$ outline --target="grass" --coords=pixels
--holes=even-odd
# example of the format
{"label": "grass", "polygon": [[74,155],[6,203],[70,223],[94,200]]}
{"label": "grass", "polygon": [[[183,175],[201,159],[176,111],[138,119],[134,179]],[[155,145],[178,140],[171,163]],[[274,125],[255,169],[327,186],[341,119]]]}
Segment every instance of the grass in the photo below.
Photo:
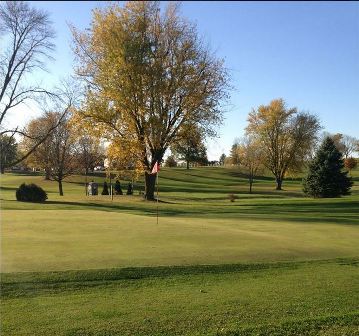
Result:
{"label": "grass", "polygon": [[3,333],[14,335],[207,335],[274,335],[317,335],[319,331],[324,335],[336,335],[335,330],[344,335],[358,335],[359,316],[358,303],[359,288],[358,273],[359,259],[339,260],[251,265],[242,265],[140,268],[105,270],[19,274],[5,275],[3,281]]}
{"label": "grass", "polygon": [[[57,185],[38,176],[22,174],[7,174],[1,177],[2,327],[2,334],[11,335],[359,335],[359,188],[359,170],[352,172],[355,183],[352,195],[337,199],[312,199],[302,196],[300,178],[285,180],[284,191],[275,191],[273,179],[264,176],[255,181],[253,194],[249,194],[247,180],[234,168],[200,168],[187,171],[183,169],[162,169],[160,175],[160,220],[156,225],[156,202],[144,202],[137,194],[144,184],[136,182],[134,196],[117,196],[113,201],[107,196],[85,197],[82,176],[73,176],[64,185],[65,197],[58,196]],[[20,203],[15,200],[15,190],[23,182],[36,182],[48,192],[49,200],[43,204]],[[239,198],[232,204],[227,196],[232,192]],[[103,183],[103,177],[95,175],[94,180]]]}

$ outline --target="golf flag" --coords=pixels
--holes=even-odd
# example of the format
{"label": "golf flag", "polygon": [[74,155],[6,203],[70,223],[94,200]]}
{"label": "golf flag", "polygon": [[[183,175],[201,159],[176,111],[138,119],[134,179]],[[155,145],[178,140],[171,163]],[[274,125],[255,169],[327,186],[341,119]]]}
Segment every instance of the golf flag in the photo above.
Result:
{"label": "golf flag", "polygon": [[157,160],[153,167],[151,174],[155,174],[159,172],[160,168],[160,164],[159,166],[158,162]]}

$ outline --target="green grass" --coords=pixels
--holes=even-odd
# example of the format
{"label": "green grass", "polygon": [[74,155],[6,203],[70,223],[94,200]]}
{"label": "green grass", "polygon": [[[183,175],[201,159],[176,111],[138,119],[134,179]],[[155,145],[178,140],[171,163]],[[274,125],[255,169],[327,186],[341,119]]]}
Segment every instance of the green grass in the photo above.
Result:
{"label": "green grass", "polygon": [[[135,184],[135,196],[116,196],[112,202],[109,196],[85,197],[83,177],[73,176],[64,185],[65,197],[58,196],[56,183],[43,180],[42,176],[7,174],[1,177],[1,209],[2,334],[7,335],[310,335],[359,335],[359,188],[359,169],[353,172],[355,184],[352,195],[337,199],[310,199],[301,194],[301,178],[285,180],[284,191],[275,191],[273,179],[265,176],[255,181],[253,194],[249,194],[247,180],[234,168],[200,168],[187,171],[183,169],[162,169],[160,174],[160,224],[156,224],[156,203],[143,201],[137,191],[144,188],[140,180]],[[49,198],[43,205],[15,201],[15,190],[23,182],[36,182],[47,191]],[[227,196],[232,192],[239,198],[232,204]],[[104,178],[96,175],[95,180],[102,183]]]}
{"label": "green grass", "polygon": [[141,268],[45,273],[6,274],[3,279],[3,333],[13,335],[200,335],[319,335],[340,335],[357,335],[359,323],[359,299],[358,258],[316,262],[207,266]]}

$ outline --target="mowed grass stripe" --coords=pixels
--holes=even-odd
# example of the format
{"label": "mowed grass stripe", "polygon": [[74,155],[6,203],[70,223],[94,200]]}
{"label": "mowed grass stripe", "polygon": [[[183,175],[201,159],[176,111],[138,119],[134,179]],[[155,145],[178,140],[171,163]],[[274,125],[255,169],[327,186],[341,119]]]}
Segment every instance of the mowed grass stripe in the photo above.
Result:
{"label": "mowed grass stripe", "polygon": [[[245,270],[238,265],[237,271],[234,265],[208,266],[211,272],[201,272],[201,268],[195,270],[172,268],[167,268],[167,277],[164,269],[147,269],[142,271],[147,276],[141,277],[141,269],[132,269],[130,277],[119,278],[121,270],[105,270],[94,272],[70,272],[42,275],[17,274],[10,277],[26,280],[22,282],[8,282],[5,286],[12,286],[2,301],[2,330],[5,335],[256,335],[318,335],[318,330],[323,335],[355,335],[358,326],[359,268],[357,259],[347,259],[301,263],[252,266],[247,265]],[[111,279],[111,272],[117,273],[117,277]],[[138,272],[139,278],[129,278]],[[101,273],[107,280],[100,281]],[[86,279],[91,280],[87,287]]]}

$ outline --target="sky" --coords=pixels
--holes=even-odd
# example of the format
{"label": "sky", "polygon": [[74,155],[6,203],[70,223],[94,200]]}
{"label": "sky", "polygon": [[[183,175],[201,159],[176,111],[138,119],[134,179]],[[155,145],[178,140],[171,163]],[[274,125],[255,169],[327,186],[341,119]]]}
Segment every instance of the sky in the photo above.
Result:
{"label": "sky", "polygon": [[[309,112],[318,116],[325,131],[332,133],[341,133],[359,137],[359,2],[330,1],[312,2],[261,2],[183,1],[181,7],[182,15],[195,22],[199,33],[215,52],[218,57],[224,59],[226,67],[230,70],[233,89],[230,93],[231,98],[225,109],[225,120],[219,131],[220,138],[208,141],[208,156],[210,160],[218,160],[222,152],[228,155],[234,140],[244,135],[248,113],[260,105],[269,103],[272,99],[283,98],[289,107],[295,107],[299,110]],[[106,6],[108,2],[78,2],[44,1],[42,2],[30,2],[32,6],[48,11],[53,22],[56,33],[56,44],[55,61],[47,63],[49,73],[39,75],[42,82],[49,87],[62,77],[72,74],[73,56],[71,49],[71,34],[68,26],[69,22],[79,29],[85,29],[91,22],[93,8]],[[36,109],[29,107],[23,119],[24,123],[36,113]],[[19,118],[13,113],[11,122],[18,122]]]}

